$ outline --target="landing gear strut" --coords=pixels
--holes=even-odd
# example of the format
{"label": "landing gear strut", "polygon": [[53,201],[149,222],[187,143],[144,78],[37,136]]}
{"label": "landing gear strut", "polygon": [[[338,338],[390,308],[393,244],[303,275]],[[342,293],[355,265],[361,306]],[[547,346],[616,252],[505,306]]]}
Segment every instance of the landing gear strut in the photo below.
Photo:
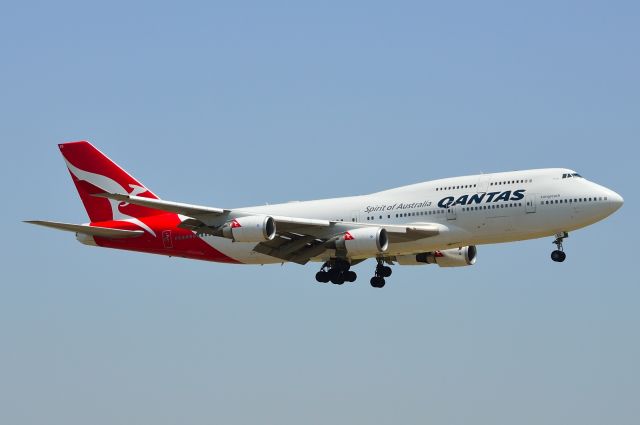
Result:
{"label": "landing gear strut", "polygon": [[318,282],[325,283],[330,282],[334,284],[341,285],[346,282],[354,282],[357,278],[357,274],[350,270],[350,262],[340,259],[335,259],[324,263],[319,272],[316,273],[316,279]]}
{"label": "landing gear strut", "polygon": [[566,260],[566,255],[563,249],[563,240],[569,236],[568,232],[561,232],[556,234],[556,239],[552,242],[557,246],[557,250],[554,250],[551,254],[551,259],[555,262],[562,262]]}
{"label": "landing gear strut", "polygon": [[372,287],[377,288],[381,288],[385,286],[385,277],[389,277],[392,273],[392,269],[388,266],[385,266],[382,259],[377,259],[378,263],[375,270],[375,275],[371,278],[370,283]]}

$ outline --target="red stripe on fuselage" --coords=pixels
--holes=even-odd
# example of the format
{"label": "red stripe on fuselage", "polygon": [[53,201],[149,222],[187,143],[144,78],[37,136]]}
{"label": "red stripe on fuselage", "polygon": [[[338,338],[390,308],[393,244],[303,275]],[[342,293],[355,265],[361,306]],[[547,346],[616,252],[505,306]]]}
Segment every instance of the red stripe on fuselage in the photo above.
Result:
{"label": "red stripe on fuselage", "polygon": [[[166,214],[137,218],[155,233],[155,236],[140,226],[128,221],[116,221],[92,222],[91,225],[96,226],[127,230],[143,230],[144,234],[138,237],[121,239],[112,239],[93,237],[97,245],[103,247],[186,258],[225,263],[241,263],[215,249],[200,238],[194,237],[194,232],[177,227],[181,222],[177,214]],[[170,231],[171,244],[162,240],[165,231]],[[190,236],[187,238],[178,238],[178,236]],[[168,237],[165,233],[164,238]]]}

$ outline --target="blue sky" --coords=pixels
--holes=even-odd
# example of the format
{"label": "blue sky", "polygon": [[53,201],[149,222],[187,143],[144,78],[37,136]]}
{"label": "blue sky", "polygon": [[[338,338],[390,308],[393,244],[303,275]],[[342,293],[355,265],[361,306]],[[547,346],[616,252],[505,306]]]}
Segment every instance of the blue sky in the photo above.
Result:
{"label": "blue sky", "polygon": [[[5,2],[0,13],[0,122],[5,190],[2,218],[8,224],[0,251],[4,271],[0,291],[0,422],[16,424],[254,424],[345,423],[532,424],[635,424],[640,414],[640,357],[637,261],[637,169],[640,104],[640,8],[636,2],[324,2],[315,5],[292,2],[135,2],[61,2]],[[36,218],[84,223],[86,216],[56,146],[58,142],[89,139],[164,199],[227,207],[358,194],[446,176],[553,166],[569,167],[625,196],[625,207],[605,221],[571,235],[565,245],[569,259],[561,265],[550,262],[551,239],[480,247],[477,265],[467,268],[397,267],[383,291],[370,288],[365,278],[374,269],[371,261],[358,266],[358,284],[339,287],[314,283],[315,266],[241,267],[90,248],[77,243],[71,235],[28,226],[19,221]]]}

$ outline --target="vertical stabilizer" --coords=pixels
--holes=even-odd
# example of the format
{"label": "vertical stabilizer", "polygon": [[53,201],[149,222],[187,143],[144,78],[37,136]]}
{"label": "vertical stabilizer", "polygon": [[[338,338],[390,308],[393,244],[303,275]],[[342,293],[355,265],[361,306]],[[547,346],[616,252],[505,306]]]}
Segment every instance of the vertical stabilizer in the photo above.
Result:
{"label": "vertical stabilizer", "polygon": [[113,220],[128,220],[153,215],[161,214],[165,212],[149,208],[92,196],[94,194],[107,192],[134,195],[158,200],[158,197],[86,140],[60,144],[59,147],[91,222],[97,222]]}

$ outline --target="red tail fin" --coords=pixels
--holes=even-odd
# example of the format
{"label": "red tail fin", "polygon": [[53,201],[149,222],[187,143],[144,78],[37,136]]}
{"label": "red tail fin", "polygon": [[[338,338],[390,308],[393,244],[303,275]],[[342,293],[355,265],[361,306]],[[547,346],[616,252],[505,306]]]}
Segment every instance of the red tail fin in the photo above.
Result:
{"label": "red tail fin", "polygon": [[162,211],[134,205],[91,196],[93,194],[106,192],[110,193],[131,194],[154,199],[158,199],[158,197],[87,141],[83,141],[60,144],[59,147],[87,212],[92,222],[127,219],[162,214]]}

